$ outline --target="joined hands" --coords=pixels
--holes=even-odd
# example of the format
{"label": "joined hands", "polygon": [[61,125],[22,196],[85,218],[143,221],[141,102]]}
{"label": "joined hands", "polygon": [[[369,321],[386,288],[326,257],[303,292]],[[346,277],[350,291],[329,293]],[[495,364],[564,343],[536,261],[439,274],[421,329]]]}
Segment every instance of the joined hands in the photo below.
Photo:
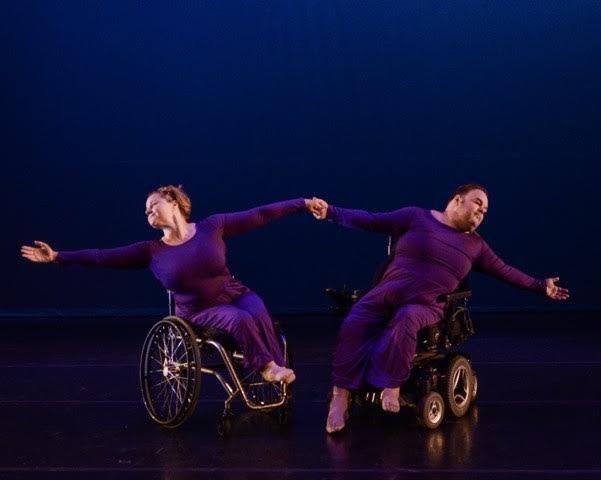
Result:
{"label": "joined hands", "polygon": [[321,220],[326,219],[327,214],[328,204],[325,200],[315,197],[311,199],[305,199],[305,204],[308,210],[316,219]]}

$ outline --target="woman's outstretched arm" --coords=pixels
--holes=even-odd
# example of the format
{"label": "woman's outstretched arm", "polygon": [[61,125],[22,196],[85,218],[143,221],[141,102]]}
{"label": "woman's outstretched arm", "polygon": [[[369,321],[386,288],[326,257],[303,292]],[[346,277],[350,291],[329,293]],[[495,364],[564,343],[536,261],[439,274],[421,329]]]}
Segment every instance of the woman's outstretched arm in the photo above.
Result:
{"label": "woman's outstretched arm", "polygon": [[21,248],[21,254],[23,258],[35,263],[48,263],[55,262],[60,264],[69,265],[73,264],[77,265],[92,266],[126,269],[145,268],[149,266],[151,258],[150,246],[150,242],[140,242],[121,247],[109,249],[91,249],[72,251],[55,251],[51,246],[44,242],[40,241],[35,241],[33,246],[23,245]]}
{"label": "woman's outstretched arm", "polygon": [[232,213],[225,213],[212,215],[206,219],[217,229],[221,231],[224,237],[239,235],[249,232],[288,215],[306,210],[315,214],[316,210],[314,206],[317,199],[307,199],[300,198],[291,200],[279,202],[253,208],[249,210]]}

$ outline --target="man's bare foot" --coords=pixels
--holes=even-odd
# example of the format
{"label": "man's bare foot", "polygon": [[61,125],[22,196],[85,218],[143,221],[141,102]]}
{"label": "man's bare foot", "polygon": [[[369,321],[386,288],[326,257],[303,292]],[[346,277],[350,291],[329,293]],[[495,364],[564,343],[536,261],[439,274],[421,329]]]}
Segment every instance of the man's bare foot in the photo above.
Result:
{"label": "man's bare foot", "polygon": [[296,378],[295,374],[293,370],[286,367],[280,366],[271,361],[267,365],[261,372],[261,374],[265,381],[272,383],[275,382],[280,382],[282,381],[288,384],[294,382]]}
{"label": "man's bare foot", "polygon": [[350,398],[351,398],[349,390],[333,386],[332,395],[329,406],[329,410],[326,425],[326,430],[328,433],[332,433],[340,431],[344,428],[349,415]]}
{"label": "man's bare foot", "polygon": [[381,405],[383,410],[389,412],[398,413],[400,410],[400,400],[399,402],[400,387],[395,388],[384,388],[381,393]]}

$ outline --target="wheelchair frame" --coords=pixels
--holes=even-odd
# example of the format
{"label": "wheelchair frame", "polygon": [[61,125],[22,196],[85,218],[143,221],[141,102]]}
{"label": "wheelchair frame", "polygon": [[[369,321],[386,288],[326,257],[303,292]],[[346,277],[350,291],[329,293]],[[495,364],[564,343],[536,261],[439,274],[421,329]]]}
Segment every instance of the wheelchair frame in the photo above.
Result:
{"label": "wheelchair frame", "polygon": [[[279,424],[287,423],[290,398],[290,387],[284,382],[267,383],[257,370],[244,372],[244,355],[234,341],[227,333],[213,329],[195,326],[174,315],[173,295],[168,291],[170,315],[157,322],[147,334],[142,350],[140,362],[140,385],[144,404],[151,418],[161,426],[172,429],[180,426],[192,415],[198,402],[202,375],[210,375],[216,378],[226,393],[223,412],[217,423],[218,434],[225,435],[231,430],[232,402],[239,397],[248,409],[256,411],[277,411]],[[214,351],[220,356],[221,363],[203,365],[202,355],[210,356]],[[286,338],[279,334],[287,362],[289,357]],[[221,373],[224,368],[228,375]]]}

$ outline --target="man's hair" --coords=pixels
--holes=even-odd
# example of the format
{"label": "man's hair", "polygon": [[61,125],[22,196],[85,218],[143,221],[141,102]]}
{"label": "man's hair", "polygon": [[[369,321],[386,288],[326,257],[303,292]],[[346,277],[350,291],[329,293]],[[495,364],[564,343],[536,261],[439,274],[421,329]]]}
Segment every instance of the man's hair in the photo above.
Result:
{"label": "man's hair", "polygon": [[456,195],[462,196],[469,192],[473,190],[482,190],[489,198],[489,194],[487,190],[483,185],[476,183],[469,183],[458,186],[449,198],[447,202],[451,202],[454,199]]}
{"label": "man's hair", "polygon": [[174,186],[174,184],[160,187],[149,193],[149,196],[156,193],[168,200],[175,201],[179,209],[186,221],[190,221],[191,209],[191,201],[189,197],[183,189],[182,185]]}

